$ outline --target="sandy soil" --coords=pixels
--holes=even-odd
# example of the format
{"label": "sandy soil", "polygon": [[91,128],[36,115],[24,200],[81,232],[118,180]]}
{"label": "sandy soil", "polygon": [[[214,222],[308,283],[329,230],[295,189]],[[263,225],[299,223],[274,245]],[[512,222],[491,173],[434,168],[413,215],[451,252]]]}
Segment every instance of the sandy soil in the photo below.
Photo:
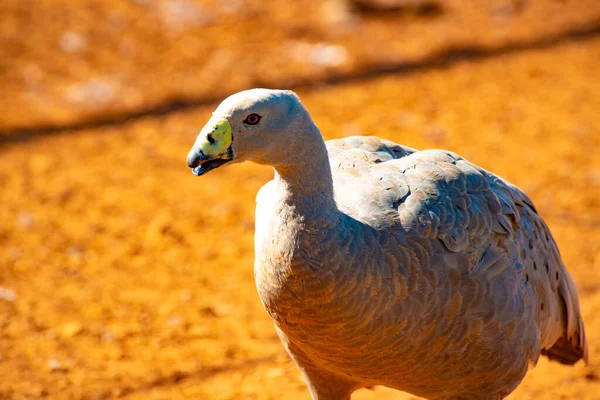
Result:
{"label": "sandy soil", "polygon": [[[245,164],[220,169],[200,178],[193,177],[184,161],[196,134],[216,104],[106,126],[36,135],[28,140],[6,131],[0,145],[0,380],[0,399],[308,399],[308,393],[297,369],[284,352],[255,292],[252,267],[253,208],[256,191],[273,174],[268,168]],[[597,122],[600,105],[600,39],[594,34],[552,44],[412,70],[302,88],[298,92],[327,139],[355,134],[378,135],[417,148],[448,148],[514,182],[528,193],[551,228],[578,288],[589,340],[591,365],[568,367],[541,360],[510,399],[600,399],[600,155],[600,127]],[[223,81],[224,71],[214,65],[215,78],[189,76],[189,69],[164,78],[166,71],[178,71],[184,59],[162,55],[136,75],[137,61],[124,61],[123,67],[91,62],[89,77],[106,68],[128,75],[126,86],[144,92],[139,101],[126,105],[109,101],[91,114],[85,104],[45,100],[78,81],[71,70],[61,78],[40,79],[42,97],[33,100],[24,90],[18,72],[5,66],[24,66],[25,54],[11,61],[1,60],[3,128],[80,122],[97,115],[143,107],[179,96],[209,97],[202,84],[224,91],[254,82],[249,76],[262,76],[262,68],[279,65],[272,55],[242,78]],[[553,29],[530,17],[521,28],[479,39],[496,45],[507,35],[517,39]],[[44,70],[53,63],[42,42],[56,40],[31,26],[40,46],[29,44],[25,51]],[[564,7],[565,29],[592,16],[599,8],[576,9],[571,2],[547,2],[552,7]],[[357,392],[356,399],[410,399],[415,397],[380,388]],[[231,49],[242,52],[246,43],[260,43],[262,36],[240,38],[239,33],[230,33]],[[91,8],[70,22],[78,26],[104,11],[97,4]],[[364,25],[392,37],[389,19],[371,25],[369,15]],[[194,36],[212,29],[214,35],[228,31],[211,25],[194,28]],[[68,55],[58,55],[57,70],[73,64]],[[157,3],[138,1],[121,4],[136,10]],[[422,16],[394,16],[421,25]],[[39,11],[42,19],[52,21],[50,8]],[[369,47],[360,42],[349,53]],[[441,24],[445,17],[437,16],[432,24]],[[528,15],[529,5],[518,15]]]}
{"label": "sandy soil", "polygon": [[36,0],[3,0],[0,9],[0,92],[0,131],[5,133],[16,128],[63,125],[169,106],[218,100],[234,91],[255,86],[286,87],[363,74],[376,69],[388,69],[444,54],[452,49],[483,51],[549,41],[568,32],[575,34],[600,29],[600,5],[597,0],[437,0],[440,8],[427,11],[403,10],[392,12],[358,12],[345,0],[219,0]]}

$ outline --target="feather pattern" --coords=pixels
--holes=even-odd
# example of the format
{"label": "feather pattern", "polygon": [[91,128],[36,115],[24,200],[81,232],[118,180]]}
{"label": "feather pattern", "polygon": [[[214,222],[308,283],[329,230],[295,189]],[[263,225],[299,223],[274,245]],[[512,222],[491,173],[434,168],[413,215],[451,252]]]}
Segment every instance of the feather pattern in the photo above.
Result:
{"label": "feather pattern", "polygon": [[[235,94],[222,102],[188,154],[188,164],[200,175],[227,162],[248,160],[273,166],[276,176],[260,190],[257,197],[255,247],[255,277],[258,293],[286,349],[304,374],[314,400],[348,399],[356,388],[384,385],[431,399],[500,399],[512,392],[541,354],[568,365],[587,358],[587,345],[575,287],[563,263],[549,229],[538,214],[531,200],[517,187],[447,150],[418,151],[375,137],[356,136],[326,142],[294,92],[256,89]],[[205,154],[207,137],[215,130],[214,118],[227,128],[233,141],[224,154]],[[247,121],[254,113],[261,117],[256,123]]]}
{"label": "feather pattern", "polygon": [[573,282],[563,264],[553,238],[528,197],[516,187],[451,152],[440,150],[419,151],[374,137],[351,137],[326,142],[334,185],[335,200],[342,216],[333,224],[326,220],[297,220],[293,210],[282,204],[274,181],[266,185],[257,196],[256,280],[261,298],[289,352],[303,370],[317,398],[342,398],[358,387],[380,384],[433,399],[452,398],[460,399],[503,398],[518,385],[530,365],[535,365],[541,352],[566,364],[587,357],[585,335]]}

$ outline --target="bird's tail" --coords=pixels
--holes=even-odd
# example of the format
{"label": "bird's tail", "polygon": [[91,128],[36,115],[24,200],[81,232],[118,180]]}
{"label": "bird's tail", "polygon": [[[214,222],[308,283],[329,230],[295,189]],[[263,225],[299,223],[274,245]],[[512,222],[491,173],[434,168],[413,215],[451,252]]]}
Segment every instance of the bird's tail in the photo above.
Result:
{"label": "bird's tail", "polygon": [[565,270],[564,276],[559,285],[559,295],[563,310],[564,334],[550,347],[546,349],[542,349],[541,353],[550,359],[561,363],[571,365],[582,359],[587,365],[588,361],[588,349],[585,330],[579,307],[579,303],[575,286],[569,275]]}

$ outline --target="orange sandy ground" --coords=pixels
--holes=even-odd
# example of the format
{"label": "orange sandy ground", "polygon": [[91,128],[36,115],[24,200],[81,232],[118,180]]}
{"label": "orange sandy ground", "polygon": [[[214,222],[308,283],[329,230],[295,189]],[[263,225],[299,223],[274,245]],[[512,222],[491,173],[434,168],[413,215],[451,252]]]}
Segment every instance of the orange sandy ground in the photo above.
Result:
{"label": "orange sandy ground", "polygon": [[[474,48],[493,49],[513,43],[528,43],[587,28],[600,29],[600,2],[596,0],[437,0],[442,11],[425,13],[412,11],[377,13],[357,13],[349,4],[351,0],[85,0],[1,0],[0,12],[0,135],[10,129],[48,124],[59,125],[156,106],[172,100],[217,99],[244,88],[258,86],[288,87],[299,83],[358,73],[379,66],[389,66],[421,59],[450,48]],[[413,3],[436,0],[406,0]]]}
{"label": "orange sandy ground", "polygon": [[[29,141],[1,144],[0,164],[0,399],[308,399],[307,391],[299,373],[282,348],[256,294],[253,281],[253,210],[256,191],[272,174],[269,168],[246,164],[223,168],[196,179],[185,166],[185,157],[197,131],[208,118],[213,106],[159,117],[149,117],[118,126],[37,137]],[[510,399],[600,399],[600,154],[600,126],[597,121],[600,108],[600,37],[473,62],[461,62],[445,69],[431,69],[406,75],[392,75],[299,92],[326,138],[358,134],[378,135],[416,148],[448,148],[516,183],[531,196],[554,233],[564,259],[578,285],[589,340],[591,365],[568,367],[541,360]],[[413,396],[380,388],[356,392],[355,399],[409,399]]]}

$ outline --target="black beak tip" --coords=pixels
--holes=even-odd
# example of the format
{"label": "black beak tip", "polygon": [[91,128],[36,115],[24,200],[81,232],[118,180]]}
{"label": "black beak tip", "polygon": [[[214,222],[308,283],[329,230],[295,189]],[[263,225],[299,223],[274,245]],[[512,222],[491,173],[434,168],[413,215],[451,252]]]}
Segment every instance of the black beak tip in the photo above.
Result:
{"label": "black beak tip", "polygon": [[206,159],[205,155],[204,154],[200,149],[192,148],[188,154],[187,157],[187,164],[190,168],[194,168],[198,166],[202,160]]}

